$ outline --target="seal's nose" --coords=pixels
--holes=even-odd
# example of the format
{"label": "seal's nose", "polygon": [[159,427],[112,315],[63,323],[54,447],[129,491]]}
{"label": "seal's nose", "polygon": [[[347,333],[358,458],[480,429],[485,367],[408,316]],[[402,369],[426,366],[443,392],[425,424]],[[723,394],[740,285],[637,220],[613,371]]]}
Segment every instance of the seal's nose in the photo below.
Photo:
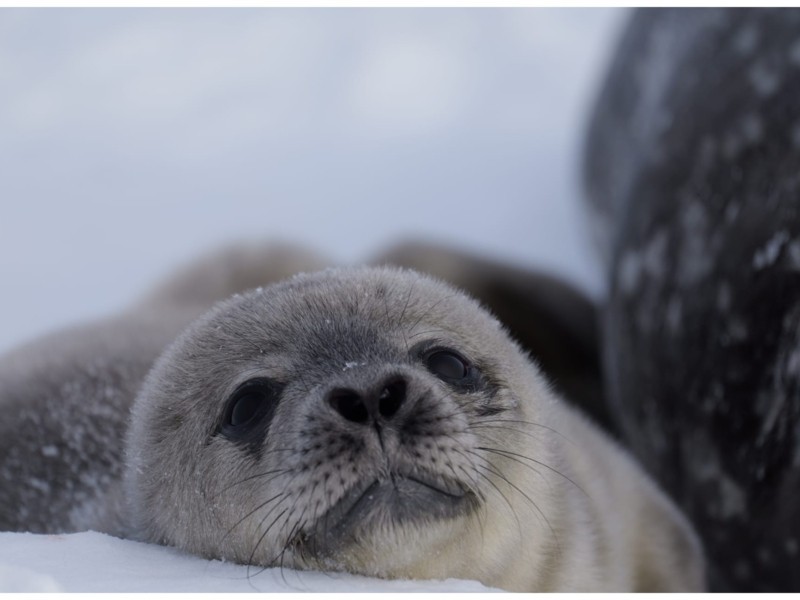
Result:
{"label": "seal's nose", "polygon": [[362,390],[354,388],[338,387],[331,390],[324,396],[327,402],[341,417],[350,422],[361,424],[367,424],[371,422],[388,421],[395,415],[405,401],[407,394],[407,385],[405,379],[400,376],[392,376],[384,380],[379,384],[368,389]]}

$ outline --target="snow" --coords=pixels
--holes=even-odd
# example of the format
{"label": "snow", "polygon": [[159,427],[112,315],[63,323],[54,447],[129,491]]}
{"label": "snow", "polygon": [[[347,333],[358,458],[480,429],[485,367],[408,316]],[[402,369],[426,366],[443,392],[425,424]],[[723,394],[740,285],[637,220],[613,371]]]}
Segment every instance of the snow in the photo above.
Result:
{"label": "snow", "polygon": [[264,569],[204,559],[182,553],[176,549],[120,539],[96,532],[86,532],[66,535],[37,535],[26,533],[0,533],[0,592],[210,592],[392,592],[487,592],[496,591],[477,582],[458,580],[430,581],[387,581],[340,573],[299,572],[288,569]]}
{"label": "snow", "polygon": [[[594,295],[602,294],[601,271],[593,260],[579,198],[578,159],[589,109],[626,11],[610,9],[437,10],[51,10],[5,9],[0,14],[0,271],[4,309],[0,315],[0,352],[54,329],[118,312],[145,293],[154,282],[188,260],[230,241],[276,238],[301,242],[344,262],[357,262],[395,242],[411,238],[433,239],[519,264],[558,273]],[[393,591],[487,591],[475,582],[388,582],[345,575],[265,571],[183,555],[175,550],[87,532],[54,536],[0,532],[0,591]]]}

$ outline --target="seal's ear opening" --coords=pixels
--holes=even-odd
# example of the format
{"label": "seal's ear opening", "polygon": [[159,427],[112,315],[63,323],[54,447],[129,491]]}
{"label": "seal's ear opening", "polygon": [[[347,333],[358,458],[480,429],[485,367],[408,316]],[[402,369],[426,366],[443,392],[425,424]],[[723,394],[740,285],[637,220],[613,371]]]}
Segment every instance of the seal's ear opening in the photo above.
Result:
{"label": "seal's ear opening", "polygon": [[591,418],[608,433],[619,439],[618,430],[606,405],[602,379],[598,327],[598,310],[594,302],[571,284],[550,274],[518,268],[461,251],[423,242],[407,242],[394,247],[371,262],[409,268],[435,276],[463,290],[478,300],[504,324],[512,336],[530,353],[557,391]]}

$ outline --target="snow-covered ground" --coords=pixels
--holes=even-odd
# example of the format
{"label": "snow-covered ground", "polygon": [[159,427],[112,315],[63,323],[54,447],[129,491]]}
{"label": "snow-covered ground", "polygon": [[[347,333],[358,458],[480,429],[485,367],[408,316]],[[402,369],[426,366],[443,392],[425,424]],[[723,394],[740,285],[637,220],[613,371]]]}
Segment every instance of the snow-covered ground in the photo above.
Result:
{"label": "snow-covered ground", "polygon": [[[0,352],[53,329],[118,311],[180,263],[231,240],[277,238],[303,242],[341,261],[355,262],[399,239],[430,238],[564,275],[595,295],[602,289],[578,208],[578,157],[585,118],[626,11],[597,9],[433,10],[285,10],[36,10],[0,9],[0,278],[3,294],[0,316]],[[69,591],[346,591],[480,590],[478,583],[389,583],[341,575],[259,572],[91,533],[57,536],[0,533],[0,590],[57,588]]]}
{"label": "snow-covered ground", "polygon": [[125,540],[94,532],[46,536],[28,534],[0,533],[0,592],[150,592],[352,592],[378,591],[389,592],[487,592],[493,590],[475,582],[459,580],[431,581],[384,581],[340,573],[299,572],[286,569],[264,569],[214,561],[202,560],[170,548]]}

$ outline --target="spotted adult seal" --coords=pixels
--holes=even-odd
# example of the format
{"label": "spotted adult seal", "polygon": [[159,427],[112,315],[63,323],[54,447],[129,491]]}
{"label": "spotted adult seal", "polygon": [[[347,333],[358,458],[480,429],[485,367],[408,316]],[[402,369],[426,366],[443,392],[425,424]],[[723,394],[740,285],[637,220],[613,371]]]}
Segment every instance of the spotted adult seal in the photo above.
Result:
{"label": "spotted adult seal", "polygon": [[633,452],[687,513],[704,539],[713,591],[800,591],[800,354],[800,178],[800,11],[793,9],[645,9],[634,13],[623,35],[591,119],[586,148],[586,196],[610,286],[603,314],[605,376],[611,413]]}
{"label": "spotted adult seal", "polygon": [[[190,324],[158,359],[138,390],[131,410],[124,461],[108,449],[126,424],[123,397],[142,370],[111,369],[92,380],[92,368],[76,385],[75,398],[92,398],[91,406],[72,404],[73,413],[44,414],[48,398],[27,396],[28,421],[43,425],[36,440],[7,429],[1,443],[4,482],[3,515],[19,496],[9,485],[10,445],[20,446],[37,463],[55,460],[52,478],[29,483],[41,492],[17,520],[39,530],[94,528],[137,539],[172,545],[196,554],[256,565],[345,571],[388,578],[469,578],[509,590],[548,591],[699,590],[703,585],[703,562],[698,541],[680,513],[626,454],[550,390],[543,375],[491,315],[459,290],[416,272],[385,267],[351,267],[304,274],[230,298]],[[43,509],[49,486],[69,489],[84,484],[84,497],[70,496],[61,512],[69,517],[53,528],[56,515]],[[159,309],[159,328],[171,320],[169,311]],[[158,293],[155,306],[175,306]],[[138,321],[133,329],[150,338]]]}

